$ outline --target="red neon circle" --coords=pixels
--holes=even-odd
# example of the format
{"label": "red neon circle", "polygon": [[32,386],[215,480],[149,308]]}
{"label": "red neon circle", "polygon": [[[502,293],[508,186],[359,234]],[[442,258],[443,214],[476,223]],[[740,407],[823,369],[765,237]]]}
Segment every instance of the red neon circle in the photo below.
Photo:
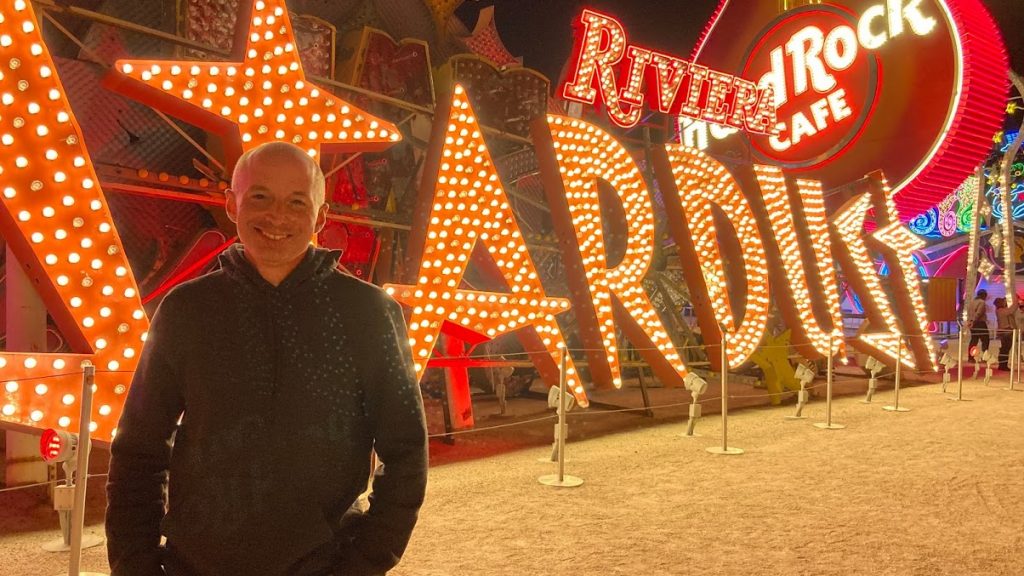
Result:
{"label": "red neon circle", "polygon": [[[850,56],[848,50],[856,50],[856,56],[846,69],[833,69],[823,50],[808,50],[810,42],[789,44],[803,30],[816,29],[826,39],[840,27],[847,27],[847,36],[857,37],[857,21],[853,14],[834,7],[814,6],[789,12],[768,28],[748,55],[742,76],[757,82],[772,70],[772,53],[782,54],[782,68],[787,100],[778,109],[778,119],[783,128],[776,144],[789,144],[788,149],[779,150],[768,136],[750,135],[752,148],[762,161],[789,169],[810,169],[841,157],[863,133],[874,110],[880,87],[880,66],[876,55],[856,42],[844,45],[847,51],[837,50],[835,55],[842,57]],[[836,81],[833,88],[819,92],[811,77],[817,62]],[[806,81],[806,90],[796,95],[795,66],[800,60],[800,53],[805,61],[813,64],[800,66]]]}

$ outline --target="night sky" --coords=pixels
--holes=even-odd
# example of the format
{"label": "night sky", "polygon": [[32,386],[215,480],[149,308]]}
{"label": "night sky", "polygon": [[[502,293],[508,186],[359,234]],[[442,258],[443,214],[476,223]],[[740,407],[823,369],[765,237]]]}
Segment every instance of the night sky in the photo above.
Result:
{"label": "night sky", "polygon": [[[623,22],[630,42],[687,58],[719,0],[586,0],[467,0],[456,13],[472,30],[479,8],[491,5],[496,6],[496,23],[503,40],[513,55],[524,57],[526,66],[539,70],[556,83],[571,47],[572,37],[571,22],[583,7],[590,7],[614,15]],[[1019,73],[1024,73],[1024,0],[982,0],[1000,25],[1009,50],[1013,67]]]}

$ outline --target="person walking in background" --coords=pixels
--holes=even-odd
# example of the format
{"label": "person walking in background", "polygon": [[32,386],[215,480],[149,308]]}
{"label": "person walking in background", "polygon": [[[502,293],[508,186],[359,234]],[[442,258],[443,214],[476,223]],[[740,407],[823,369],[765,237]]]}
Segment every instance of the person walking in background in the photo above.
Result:
{"label": "person walking in background", "polygon": [[976,344],[981,345],[976,354],[979,356],[988,349],[990,341],[990,334],[988,326],[988,318],[987,291],[983,289],[977,292],[975,298],[971,303],[968,309],[967,321],[971,336],[968,346],[968,351]]}
{"label": "person walking in background", "polygon": [[1013,332],[1018,327],[1016,315],[1019,306],[1015,303],[1012,307],[1008,307],[1006,299],[1001,297],[994,300],[995,311],[997,323],[997,335],[1001,343],[999,355],[999,370],[1008,370],[1008,361],[1013,339]]}

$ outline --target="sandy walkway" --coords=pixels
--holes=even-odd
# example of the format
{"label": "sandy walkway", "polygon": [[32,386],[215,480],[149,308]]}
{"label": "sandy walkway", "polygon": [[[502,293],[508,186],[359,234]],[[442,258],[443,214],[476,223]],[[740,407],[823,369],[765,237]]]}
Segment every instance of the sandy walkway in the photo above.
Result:
{"label": "sandy walkway", "polygon": [[[752,409],[730,416],[730,442],[747,450],[742,457],[709,456],[703,448],[717,443],[718,419],[711,416],[700,423],[701,439],[678,439],[683,424],[662,425],[570,443],[568,471],[587,480],[579,489],[555,489],[539,485],[535,478],[554,469],[535,460],[548,450],[535,448],[433,468],[427,503],[403,564],[391,574],[398,576],[474,575],[762,575],[1018,575],[1024,573],[1024,395],[971,383],[966,388],[969,403],[950,402],[932,385],[904,390],[901,402],[914,410],[900,415],[881,410],[893,393],[880,392],[874,405],[861,405],[858,398],[837,399],[834,420],[849,425],[844,431],[820,431],[809,424],[822,418],[823,401],[807,407],[808,421],[784,421],[792,407]],[[55,533],[23,532],[0,537],[0,575],[51,576],[61,572],[63,558],[38,551],[38,545]],[[82,568],[106,571],[102,548],[87,551]]]}

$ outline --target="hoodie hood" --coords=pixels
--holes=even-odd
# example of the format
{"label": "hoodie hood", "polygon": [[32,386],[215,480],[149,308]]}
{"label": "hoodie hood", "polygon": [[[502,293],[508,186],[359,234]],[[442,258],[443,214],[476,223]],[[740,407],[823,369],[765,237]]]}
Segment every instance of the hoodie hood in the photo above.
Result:
{"label": "hoodie hood", "polygon": [[223,271],[231,277],[242,284],[263,290],[290,291],[304,284],[310,280],[319,280],[328,276],[336,270],[342,252],[338,250],[331,250],[309,246],[303,258],[292,272],[276,287],[263,278],[255,267],[245,254],[244,246],[240,243],[235,243],[219,255],[219,262]]}

